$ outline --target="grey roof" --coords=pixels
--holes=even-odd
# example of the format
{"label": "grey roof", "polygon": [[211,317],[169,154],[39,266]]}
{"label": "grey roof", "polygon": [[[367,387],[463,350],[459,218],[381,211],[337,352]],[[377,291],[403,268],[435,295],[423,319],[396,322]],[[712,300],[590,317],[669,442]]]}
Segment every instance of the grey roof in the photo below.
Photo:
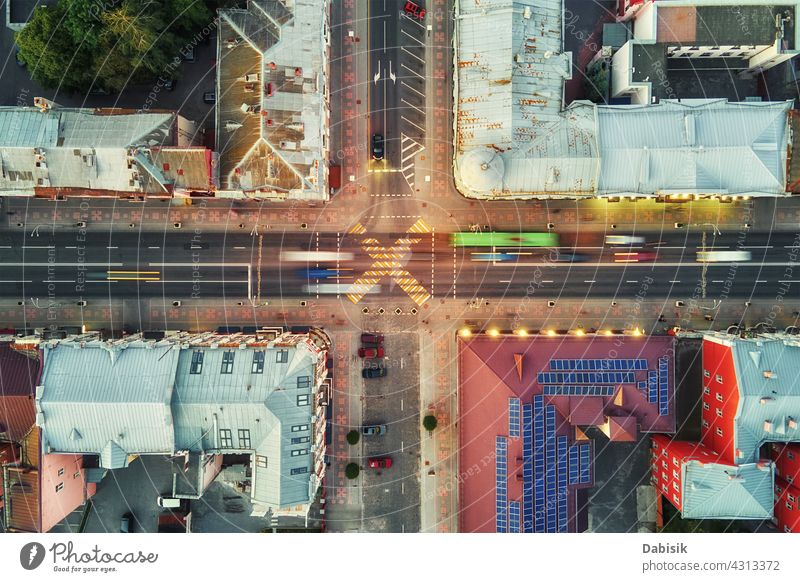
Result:
{"label": "grey roof", "polygon": [[[744,463],[752,462],[758,459],[760,446],[765,442],[783,442],[800,441],[800,430],[797,425],[800,418],[800,344],[796,339],[772,339],[766,338],[742,339],[720,334],[710,334],[704,339],[731,346],[739,391],[739,402],[735,419],[734,447],[742,452],[737,461]],[[764,372],[771,372],[770,377],[765,377]],[[771,425],[767,432],[767,420]]]}
{"label": "grey roof", "polygon": [[81,347],[66,345],[45,346],[41,385],[37,389],[37,423],[42,429],[45,452],[101,454],[101,461],[113,463],[104,467],[113,468],[125,465],[124,454],[173,453],[174,447],[170,402],[179,352],[170,346],[161,346],[139,342],[120,346],[90,342]]}
{"label": "grey roof", "polygon": [[728,102],[724,100],[702,100],[698,101],[663,101],[656,105],[636,106],[597,106],[601,163],[599,192],[605,194],[652,194],[677,192],[781,195],[785,189],[785,173],[788,139],[787,123],[791,102]]}
{"label": "grey roof", "polygon": [[684,518],[739,519],[767,519],[773,516],[773,497],[774,465],[770,463],[759,464],[753,463],[735,466],[690,460],[683,463],[681,467],[682,499],[683,500],[681,513]]}
{"label": "grey roof", "polygon": [[[143,166],[143,157],[150,147],[172,146],[174,113],[120,113],[115,110],[75,109],[55,107],[45,111],[30,107],[0,107],[0,190],[7,193],[30,194],[37,188],[66,188],[158,193],[164,193],[172,180]],[[200,182],[200,186],[209,186],[207,179]]]}
{"label": "grey roof", "polygon": [[[199,452],[247,452],[267,458],[267,468],[253,462],[253,499],[274,506],[284,506],[309,502],[309,475],[313,474],[311,448],[311,442],[292,445],[291,438],[312,437],[312,404],[317,358],[301,344],[296,347],[239,349],[233,348],[197,348],[181,350],[172,403],[175,432],[176,448]],[[233,441],[232,448],[223,448],[214,429],[230,430]],[[203,351],[203,366],[200,374],[191,374],[191,361],[195,351]],[[264,373],[252,373],[255,351],[265,351]],[[233,368],[230,374],[221,373],[223,358],[228,351],[233,354]],[[249,430],[250,446],[244,446],[239,437],[239,429]],[[277,363],[278,350],[288,350],[288,362]],[[307,468],[309,472],[299,477],[291,475],[291,469]],[[309,405],[297,405],[297,395],[309,396]],[[308,377],[308,386],[298,389],[298,377]],[[309,454],[291,457],[291,450],[305,449]],[[292,426],[308,425],[308,430],[292,432]]]}

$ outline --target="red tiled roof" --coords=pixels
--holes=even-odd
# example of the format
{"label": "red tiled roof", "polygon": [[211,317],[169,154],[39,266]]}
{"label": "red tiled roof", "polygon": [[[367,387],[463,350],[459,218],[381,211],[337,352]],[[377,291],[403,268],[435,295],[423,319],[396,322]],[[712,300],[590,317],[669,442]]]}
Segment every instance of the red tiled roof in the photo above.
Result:
{"label": "red tiled roof", "polygon": [[38,361],[30,358],[10,348],[8,343],[2,343],[0,347],[0,433],[6,433],[5,438],[15,442],[19,441],[28,431],[35,421],[34,397],[39,371]]}
{"label": "red tiled roof", "polygon": [[571,425],[582,426],[596,425],[604,422],[603,405],[602,399],[594,397],[569,397],[569,413],[568,420]]}

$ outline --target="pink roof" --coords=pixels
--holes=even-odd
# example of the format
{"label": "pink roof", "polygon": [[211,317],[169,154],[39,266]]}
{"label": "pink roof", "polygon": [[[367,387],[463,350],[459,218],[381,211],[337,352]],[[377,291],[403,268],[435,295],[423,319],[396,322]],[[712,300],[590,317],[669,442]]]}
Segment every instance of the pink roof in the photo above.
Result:
{"label": "pink roof", "polygon": [[[615,434],[636,436],[638,422],[644,431],[674,432],[674,419],[671,409],[673,378],[672,366],[673,338],[667,336],[646,338],[543,336],[525,338],[477,336],[469,339],[459,339],[459,529],[465,532],[494,532],[496,528],[496,484],[495,441],[497,436],[507,436],[507,502],[522,501],[523,438],[509,436],[509,399],[519,398],[523,406],[529,405],[535,395],[541,395],[544,389],[538,382],[538,373],[553,371],[551,360],[622,359],[647,359],[648,369],[635,372],[636,384],[623,385],[622,407],[614,405],[615,388],[610,396],[544,396],[545,404],[556,408],[556,435],[568,437],[568,443],[574,443],[574,425],[602,424],[607,416],[624,417],[615,423]],[[660,357],[669,358],[669,383],[670,415],[659,416],[658,404],[648,402],[647,390],[638,389],[638,383],[647,377],[648,370],[657,369]],[[568,486],[569,508],[575,508],[574,489],[592,484]],[[574,531],[574,516],[570,514],[570,530]]]}
{"label": "pink roof", "polygon": [[637,437],[637,422],[635,417],[629,416],[625,417],[621,416],[612,416],[608,418],[608,431],[607,435],[611,441],[618,442],[635,442]]}

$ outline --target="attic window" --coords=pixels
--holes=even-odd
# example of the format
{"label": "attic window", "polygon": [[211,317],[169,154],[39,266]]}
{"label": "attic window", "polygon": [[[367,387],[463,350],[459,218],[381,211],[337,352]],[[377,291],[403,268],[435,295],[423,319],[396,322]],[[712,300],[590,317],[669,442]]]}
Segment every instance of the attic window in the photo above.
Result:
{"label": "attic window", "polygon": [[289,353],[288,350],[278,350],[276,353],[276,363],[287,363],[288,361],[288,357]]}
{"label": "attic window", "polygon": [[190,368],[190,374],[200,374],[202,370],[204,354],[202,351],[193,351],[192,358]]}
{"label": "attic window", "polygon": [[765,420],[764,423],[763,428],[764,426],[764,431],[768,433],[772,433],[773,429],[773,425],[772,421],[769,420]]}
{"label": "attic window", "polygon": [[223,374],[232,374],[234,358],[234,352],[230,350],[223,353],[223,355],[220,373]]}
{"label": "attic window", "polygon": [[763,377],[767,379],[773,378],[774,376],[772,371],[766,370],[764,371],[763,372]]}

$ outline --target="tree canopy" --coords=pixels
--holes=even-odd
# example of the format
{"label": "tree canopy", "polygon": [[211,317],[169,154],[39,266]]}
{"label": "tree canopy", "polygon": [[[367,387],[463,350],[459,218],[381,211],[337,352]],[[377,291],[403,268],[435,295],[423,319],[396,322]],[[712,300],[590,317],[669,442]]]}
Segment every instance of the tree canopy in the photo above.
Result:
{"label": "tree canopy", "polygon": [[47,88],[78,92],[95,88],[118,91],[129,85],[156,79],[160,76],[174,78],[181,53],[199,41],[199,33],[206,27],[211,30],[213,14],[204,0],[119,0],[102,3],[92,0],[60,0],[56,5],[36,8],[30,22],[15,36],[21,60],[25,62],[33,79]]}

